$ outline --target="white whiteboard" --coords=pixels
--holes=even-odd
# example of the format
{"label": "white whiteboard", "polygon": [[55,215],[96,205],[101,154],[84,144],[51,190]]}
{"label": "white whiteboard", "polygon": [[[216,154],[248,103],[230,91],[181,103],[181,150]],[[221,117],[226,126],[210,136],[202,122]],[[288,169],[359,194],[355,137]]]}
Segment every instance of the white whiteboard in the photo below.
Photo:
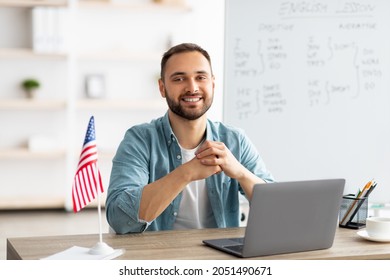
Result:
{"label": "white whiteboard", "polygon": [[256,0],[226,0],[224,108],[224,122],[244,129],[257,147],[268,168],[278,181],[340,177],[348,179],[345,193],[353,193],[374,177],[379,184],[370,197],[370,202],[390,202],[390,2],[386,0],[349,1],[331,0],[314,1]]}

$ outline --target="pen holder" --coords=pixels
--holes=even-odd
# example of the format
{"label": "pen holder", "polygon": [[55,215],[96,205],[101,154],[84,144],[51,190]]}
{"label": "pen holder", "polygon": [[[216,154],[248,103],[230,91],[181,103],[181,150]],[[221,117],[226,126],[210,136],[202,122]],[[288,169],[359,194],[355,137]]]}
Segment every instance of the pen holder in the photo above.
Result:
{"label": "pen holder", "polygon": [[343,196],[339,214],[339,226],[345,228],[355,229],[359,229],[366,226],[366,220],[368,213],[368,197],[362,197],[358,198],[353,195],[347,195]]}

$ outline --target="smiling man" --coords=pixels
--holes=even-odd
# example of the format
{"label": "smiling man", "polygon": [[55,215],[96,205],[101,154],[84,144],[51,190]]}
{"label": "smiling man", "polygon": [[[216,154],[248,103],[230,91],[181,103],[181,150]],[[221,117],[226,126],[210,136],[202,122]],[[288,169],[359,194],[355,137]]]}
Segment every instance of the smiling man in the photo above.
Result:
{"label": "smiling man", "polygon": [[106,214],[109,225],[118,233],[141,232],[147,230],[165,230],[191,228],[234,227],[239,225],[239,192],[243,193],[250,201],[254,184],[272,182],[274,178],[267,170],[255,147],[241,130],[207,119],[206,113],[212,105],[215,85],[210,56],[204,49],[195,44],[185,43],[173,47],[164,54],[161,63],[161,77],[158,82],[161,96],[166,99],[169,108],[165,116],[146,124],[137,125],[128,130],[119,146],[114,158],[106,204]]}

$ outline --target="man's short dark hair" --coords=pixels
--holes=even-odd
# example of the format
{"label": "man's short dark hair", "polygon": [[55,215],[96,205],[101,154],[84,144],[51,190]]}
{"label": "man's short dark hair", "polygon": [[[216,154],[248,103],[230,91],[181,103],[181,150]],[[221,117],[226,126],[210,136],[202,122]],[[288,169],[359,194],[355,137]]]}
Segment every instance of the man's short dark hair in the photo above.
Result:
{"label": "man's short dark hair", "polygon": [[202,54],[208,61],[210,65],[211,71],[212,73],[211,60],[211,59],[207,51],[202,48],[196,44],[192,43],[183,43],[172,47],[167,51],[164,54],[161,61],[161,70],[160,75],[162,80],[164,80],[164,77],[166,64],[170,57],[173,55],[181,53],[190,52],[196,51]]}

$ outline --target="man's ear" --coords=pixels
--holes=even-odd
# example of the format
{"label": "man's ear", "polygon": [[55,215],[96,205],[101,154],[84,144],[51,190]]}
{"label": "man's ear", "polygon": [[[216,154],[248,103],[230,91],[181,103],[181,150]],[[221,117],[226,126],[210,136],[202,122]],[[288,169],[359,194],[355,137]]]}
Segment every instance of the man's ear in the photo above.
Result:
{"label": "man's ear", "polygon": [[159,88],[159,90],[162,97],[165,98],[166,96],[165,91],[165,87],[163,82],[161,78],[158,80]]}

